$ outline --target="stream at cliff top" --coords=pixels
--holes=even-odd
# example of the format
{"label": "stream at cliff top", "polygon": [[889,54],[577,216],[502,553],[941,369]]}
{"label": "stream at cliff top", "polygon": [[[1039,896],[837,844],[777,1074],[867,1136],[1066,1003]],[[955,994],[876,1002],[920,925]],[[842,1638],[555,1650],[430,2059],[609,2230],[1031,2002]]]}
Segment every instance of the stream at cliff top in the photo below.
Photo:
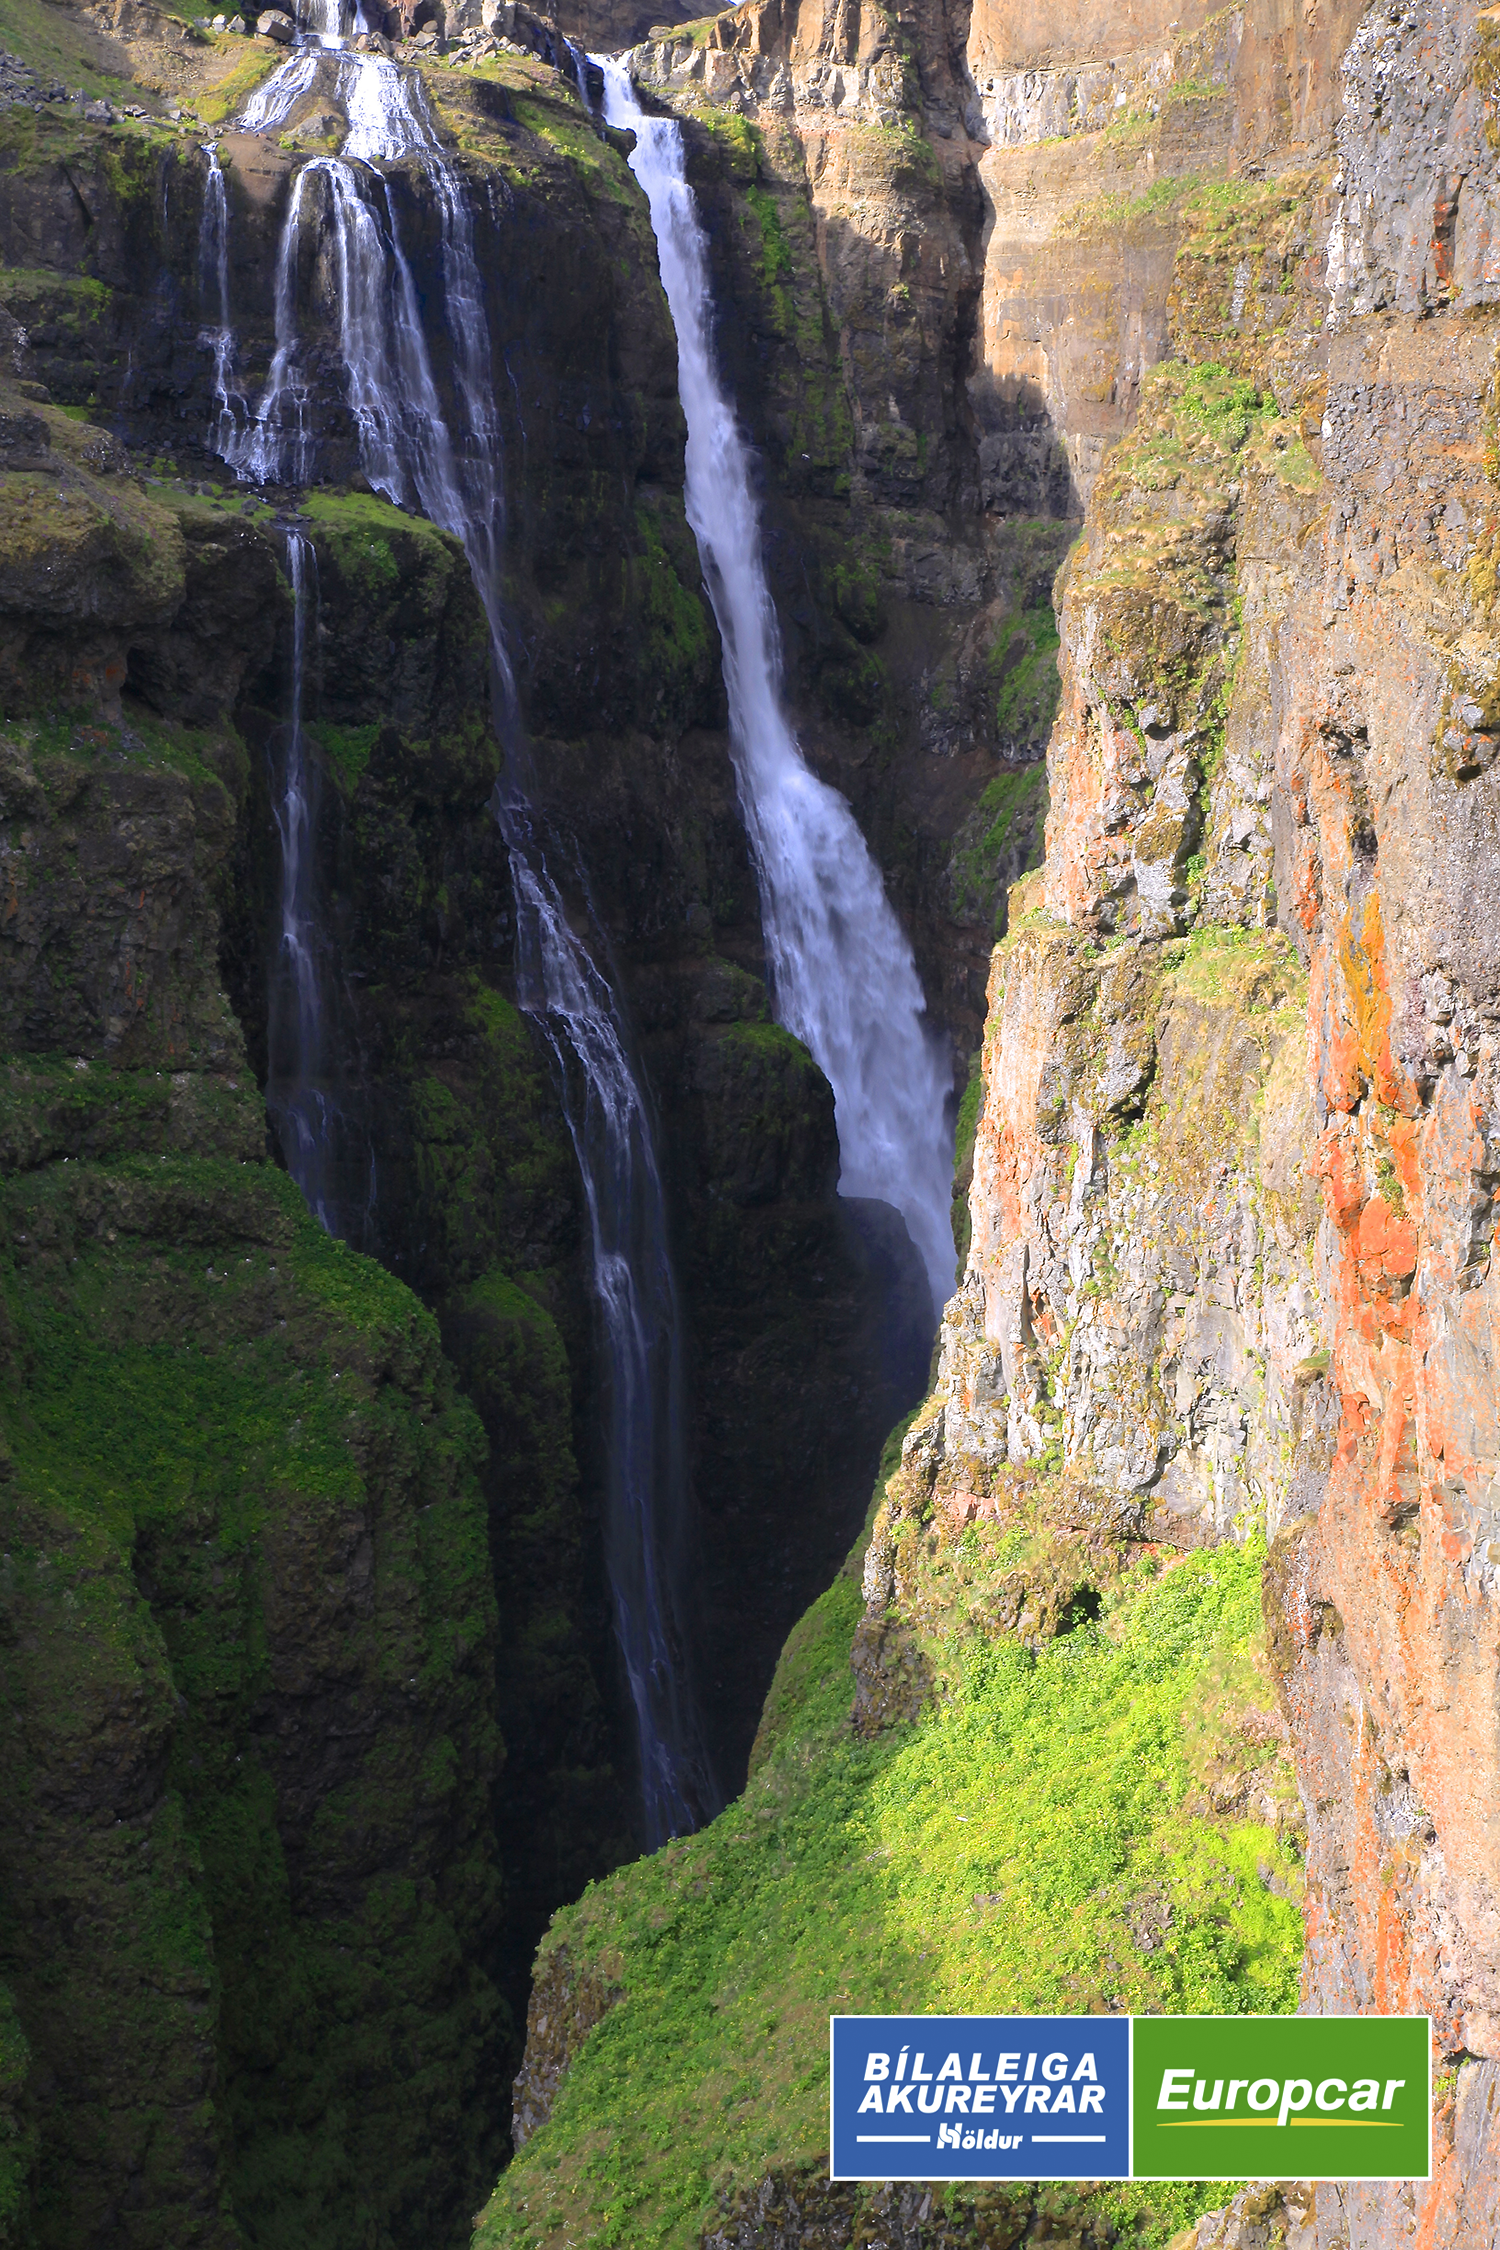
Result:
{"label": "stream at cliff top", "polygon": [[775,1013],[809,1048],[834,1089],[844,1196],[878,1198],[900,1210],[927,1271],[937,1318],[953,1289],[955,1262],[950,1206],[953,1147],[946,1114],[950,1080],[938,1041],[926,1030],[926,1005],[911,950],[884,890],[879,870],[844,797],[811,774],[781,705],[781,638],[763,567],[750,455],[716,374],[711,336],[713,304],[704,231],[685,175],[682,134],[675,120],[643,111],[623,61],[595,54],[605,79],[605,121],[637,136],[628,163],[648,198],[663,282],[678,339],[680,396],[687,424],[686,505],[720,632],[737,784],[758,880]]}
{"label": "stream at cliff top", "polygon": [[[303,483],[314,465],[299,362],[298,247],[305,227],[328,228],[349,408],[368,482],[399,505],[414,506],[463,543],[490,628],[496,721],[508,762],[493,808],[508,850],[516,907],[518,1001],[541,1027],[555,1055],[588,1214],[593,1289],[603,1338],[607,1396],[606,1551],[617,1636],[629,1684],[640,1760],[644,1831],[651,1846],[695,1827],[719,1806],[687,1680],[676,1588],[687,1508],[679,1309],[654,1128],[619,1003],[600,964],[571,926],[531,808],[525,746],[499,608],[504,528],[501,439],[486,317],[465,182],[443,153],[419,78],[379,56],[340,54],[335,63],[350,129],[340,156],[311,158],[293,184],[276,267],[276,349],[259,407],[220,451],[241,476],[260,483]],[[441,286],[424,305],[415,285],[380,162],[416,157],[439,207]],[[257,93],[243,115],[247,129],[271,129],[309,88],[324,56],[311,46],[293,55]],[[433,377],[427,323],[447,328],[460,415],[451,430]]]}

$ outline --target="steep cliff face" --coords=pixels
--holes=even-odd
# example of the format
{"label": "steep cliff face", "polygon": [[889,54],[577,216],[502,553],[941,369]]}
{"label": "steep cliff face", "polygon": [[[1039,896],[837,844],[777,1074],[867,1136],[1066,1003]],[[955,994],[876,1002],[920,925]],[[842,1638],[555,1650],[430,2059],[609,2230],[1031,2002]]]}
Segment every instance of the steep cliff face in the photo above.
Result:
{"label": "steep cliff face", "polygon": [[[4,729],[5,1350],[3,1959],[26,2048],[19,2112],[35,2157],[6,2216],[20,2241],[237,2242],[278,2216],[308,2242],[343,2239],[350,2206],[368,2232],[446,2227],[499,2138],[483,2093],[505,2049],[507,2015],[491,1978],[501,1901],[489,1796],[503,1755],[494,1717],[495,1608],[476,1473],[483,1438],[440,1355],[435,1325],[404,1287],[322,1234],[266,1155],[262,1106],[217,971],[217,916],[247,759],[222,711],[268,642],[281,598],[272,550],[238,521],[214,538],[201,510],[142,492],[105,436],[8,387],[4,425],[27,449],[5,478],[8,631],[26,637],[26,677],[47,692],[81,654],[107,689],[92,710],[7,716]],[[183,646],[214,715],[195,724],[106,700],[133,647],[167,671]],[[229,581],[258,594],[249,630],[203,647],[193,625]],[[43,505],[51,554],[59,520],[73,536],[72,567],[37,598],[25,541]]]}
{"label": "steep cliff face", "polygon": [[[447,2240],[499,2161],[511,1993],[552,1906],[632,1849],[632,1779],[601,1558],[598,1381],[580,1192],[549,1058],[515,1005],[510,876],[489,801],[500,771],[483,614],[456,542],[348,483],[240,501],[204,450],[215,414],[206,158],[162,113],[168,96],[215,120],[271,66],[272,51],[138,16],[60,19],[61,68],[117,114],[23,100],[2,118],[7,387],[0,424],[0,652],[8,733],[14,1128],[13,1472],[5,1508],[14,1798],[38,1810],[7,1842],[4,2218],[43,2240]],[[755,897],[722,734],[716,647],[684,518],[672,343],[634,185],[557,73],[518,55],[472,75],[434,67],[430,95],[471,176],[505,400],[511,534],[505,595],[542,816],[578,871],[570,906],[612,950],[660,1118],[686,1302],[699,1517],[692,1619],[712,1746],[733,1780],[785,1631],[847,1545],[884,1429],[919,1388],[926,1341],[901,1327],[915,1263],[882,1214],[841,1205],[830,1091],[799,1045],[768,1022]],[[280,875],[272,801],[292,714],[291,537],[304,547],[302,718],[312,777],[319,945],[339,1231],[382,1266],[328,1244],[266,1153]],[[224,134],[231,307],[247,390],[259,390],[273,348],[275,254],[298,160],[342,124],[322,83],[276,138]],[[356,453],[315,259],[309,281],[309,424],[328,475],[349,479]],[[418,179],[392,180],[415,271],[438,258],[438,225]]]}
{"label": "steep cliff face", "polygon": [[[1488,32],[1473,19],[1377,14],[1358,28],[1342,66],[1343,116],[1327,168],[1245,184],[1235,197],[1257,222],[1234,240],[1225,199],[1179,258],[1172,319],[1179,352],[1216,365],[1165,369],[1146,385],[1137,431],[1101,477],[1089,540],[1070,568],[1063,610],[1065,704],[1055,740],[1047,902],[1075,933],[1106,937],[1125,986],[1155,962],[1218,943],[1204,925],[1239,926],[1236,960],[1298,953],[1308,972],[1308,1024],[1288,1055],[1286,1118],[1266,1099],[1260,1130],[1281,1179],[1258,1220],[1196,1181],[1187,1204],[1205,1223],[1196,1284],[1251,1306],[1260,1366],[1228,1457],[1193,1471],[1203,1517],[1224,1489],[1267,1510],[1267,1624],[1309,1824],[1306,2006],[1430,2011],[1439,2073],[1438,2160],[1431,2187],[1319,2186],[1287,2201],[1250,2196],[1197,2239],[1254,2242],[1278,2223],[1295,2242],[1482,2241],[1494,2236],[1494,1782],[1489,1430],[1492,967],[1490,758],[1493,286],[1488,269]],[[1078,1418],[1078,1328],[1058,1355],[1056,1248],[1067,1236],[1061,1179],[1033,1127],[1078,1039],[1087,995],[1023,970],[1024,935],[1003,972],[976,1180],[975,1341],[956,1356],[945,1415],[998,1434],[1003,1392],[1009,1451],[1035,1452],[1053,1409],[1067,1459],[1102,1456]],[[1071,1196],[1086,1211],[1092,1134],[1170,1054],[1117,1022],[1093,1039],[1098,1089],[1080,1105]],[[1225,1429],[1224,1405],[1201,1388],[1157,1463],[1106,1457],[1117,1481],[1176,1505],[1198,1417]],[[1166,1288],[1174,1259],[1154,1251],[1149,1196],[1114,1239]],[[1254,309],[1279,267],[1290,301],[1279,323]],[[1140,1381],[1158,1345],[1139,1335],[1125,1356]],[[1129,1135],[1107,1168],[1128,1195]],[[1154,1435],[1149,1397],[1131,1425]]]}

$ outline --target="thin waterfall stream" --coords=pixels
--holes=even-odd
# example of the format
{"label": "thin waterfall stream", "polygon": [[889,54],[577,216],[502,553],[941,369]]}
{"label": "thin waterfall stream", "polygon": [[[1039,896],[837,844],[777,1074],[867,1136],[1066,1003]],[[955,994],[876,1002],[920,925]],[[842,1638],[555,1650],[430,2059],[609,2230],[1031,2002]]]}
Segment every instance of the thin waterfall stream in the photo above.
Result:
{"label": "thin waterfall stream", "polygon": [[334,1121],[324,1078],[324,1010],[320,973],[314,879],[316,804],[315,770],[308,758],[305,725],[310,628],[316,632],[317,574],[315,549],[306,535],[293,529],[287,533],[287,562],[293,597],[293,643],[290,717],[272,773],[273,811],[280,855],[280,934],[267,994],[268,1034],[267,1108],[276,1126],[287,1166],[312,1212],[330,1232],[340,1232],[332,1192]]}
{"label": "thin waterfall stream", "polygon": [[[371,485],[399,504],[416,507],[463,543],[490,628],[496,720],[508,763],[493,806],[508,852],[516,905],[518,998],[553,1048],[584,1191],[607,1390],[606,1547],[615,1625],[631,1695],[639,1752],[644,1830],[651,1847],[695,1827],[720,1804],[690,1691],[677,1588],[688,1513],[679,1307],[651,1108],[632,1055],[626,1019],[600,959],[572,928],[533,809],[526,747],[501,617],[500,580],[505,531],[501,439],[489,338],[466,183],[442,148],[419,77],[378,56],[342,52],[330,58],[350,127],[341,154],[308,160],[292,187],[277,260],[275,352],[261,400],[221,453],[246,481],[303,483],[313,467],[296,291],[302,230],[316,226],[331,236],[340,343],[362,468]],[[441,290],[418,294],[381,163],[415,158],[437,202]],[[317,44],[300,48],[251,99],[242,123],[262,132],[285,120],[341,37],[320,23]],[[427,327],[446,327],[459,411],[451,428],[434,376]]]}
{"label": "thin waterfall stream", "polygon": [[952,1136],[946,1117],[951,1074],[925,1021],[926,1006],[911,949],[886,894],[879,870],[845,798],[810,772],[782,707],[780,632],[765,576],[749,452],[716,372],[711,333],[713,306],[705,234],[685,172],[682,132],[675,120],[644,112],[622,59],[594,55],[605,81],[605,121],[634,131],[637,143],[628,161],[648,200],[663,282],[677,334],[680,394],[687,425],[686,505],[720,632],[735,771],[758,881],[775,1011],[809,1049],[833,1086],[841,1156],[841,1193],[884,1200],[899,1209],[926,1268],[937,1318],[953,1287],[955,1259],[951,1225]]}

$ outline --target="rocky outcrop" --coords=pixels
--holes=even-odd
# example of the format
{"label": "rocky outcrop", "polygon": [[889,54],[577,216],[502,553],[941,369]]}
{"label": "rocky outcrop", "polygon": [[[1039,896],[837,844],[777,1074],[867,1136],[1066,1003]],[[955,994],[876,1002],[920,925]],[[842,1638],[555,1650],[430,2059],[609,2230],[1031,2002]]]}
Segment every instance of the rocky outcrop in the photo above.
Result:
{"label": "rocky outcrop", "polygon": [[[8,828],[4,1145],[14,1245],[7,1692],[25,1722],[9,1749],[8,1800],[36,1808],[6,1841],[4,1976],[17,2004],[0,2090],[15,2117],[13,2203],[32,2202],[36,2240],[241,2240],[288,2223],[301,2241],[446,2240],[498,2163],[512,1994],[551,1907],[632,1849],[630,1757],[600,1561],[597,1385],[579,1189],[548,1058],[514,1003],[510,878],[489,802],[499,772],[483,614],[455,542],[350,485],[241,501],[206,464],[212,358],[200,346],[205,158],[173,131],[68,111],[46,116],[0,194],[13,377],[0,404],[0,795]],[[927,1339],[901,1323],[913,1257],[886,1212],[841,1206],[830,1092],[800,1046],[768,1022],[755,897],[722,732],[716,648],[681,507],[681,427],[664,303],[637,284],[650,236],[621,164],[553,71],[512,56],[491,77],[434,69],[433,96],[480,189],[480,241],[514,398],[511,607],[541,809],[579,873],[574,904],[613,949],[661,1118],[692,1340],[700,1635],[712,1745],[732,1781],[787,1627],[848,1544],[883,1433],[920,1387]],[[268,983],[278,924],[270,775],[290,717],[289,533],[312,554],[303,713],[312,771],[343,1251],[312,1228],[267,1149]],[[251,387],[270,354],[274,250],[297,159],[317,135],[322,88],[279,142],[226,135],[233,302]],[[330,475],[353,467],[348,411],[314,339],[312,415]],[[398,177],[413,262],[437,256],[435,213]],[[188,42],[189,100],[211,96],[224,45]],[[193,1457],[222,1439],[232,1456],[204,1487]]]}
{"label": "rocky outcrop", "polygon": [[[240,2242],[277,2204],[309,2242],[341,2239],[350,2198],[372,2229],[409,2219],[438,2229],[483,2169],[487,2126],[474,2108],[505,2046],[506,2015],[490,1976],[500,1898],[489,1794],[503,1753],[494,1720],[494,1605],[475,1473],[483,1440],[440,1355],[435,1324],[405,1289],[322,1234],[264,1152],[263,1110],[218,975],[214,901],[231,847],[245,754],[229,730],[153,721],[135,706],[126,719],[6,719],[4,848],[10,890],[3,949],[6,1444],[3,1487],[4,1965],[28,2055],[19,2115],[36,2157],[29,2241]],[[169,627],[191,603],[193,543],[159,502],[158,543],[180,572]],[[365,2156],[345,2129],[357,2098]]]}
{"label": "rocky outcrop", "polygon": [[[1494,934],[1488,909],[1493,485],[1486,436],[1493,362],[1483,244],[1494,157],[1485,133],[1488,33],[1455,14],[1429,22],[1373,12],[1349,45],[1336,164],[1244,181],[1212,205],[1188,203],[1170,310],[1181,361],[1145,381],[1137,427],[1105,464],[1063,594],[1063,710],[1052,743],[1047,887],[996,959],[968,1282],[948,1314],[940,1388],[908,1441],[910,1463],[938,1487],[980,1494],[1008,1461],[1052,1455],[1120,1519],[1180,1541],[1267,1523],[1267,1626],[1309,1826],[1306,2007],[1431,2012],[1441,2099],[1431,2186],[1359,2185],[1249,2195],[1197,2230],[1198,2243],[1489,2241],[1497,2227],[1486,2147],[1495,2063],[1494,1772],[1482,1716],[1494,1699],[1489,1315]],[[870,1595],[889,1600],[895,1543],[876,1525]],[[1257,254],[1225,208],[1260,214]],[[1213,1158],[1194,1170],[1174,1110]]]}

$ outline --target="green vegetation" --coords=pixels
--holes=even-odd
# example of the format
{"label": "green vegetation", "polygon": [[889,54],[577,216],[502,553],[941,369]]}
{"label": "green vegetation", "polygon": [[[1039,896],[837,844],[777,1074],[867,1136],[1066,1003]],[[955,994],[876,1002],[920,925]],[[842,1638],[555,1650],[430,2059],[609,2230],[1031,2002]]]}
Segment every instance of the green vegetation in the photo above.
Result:
{"label": "green vegetation", "polygon": [[92,96],[107,96],[116,100],[130,100],[136,91],[131,81],[101,67],[101,41],[82,11],[46,4],[46,0],[0,0],[0,45],[41,73],[61,79],[70,91],[81,88]]}
{"label": "green vegetation", "polygon": [[[504,2047],[505,2013],[477,1963],[498,1902],[482,1821],[496,1751],[489,1671],[494,1605],[475,1471],[484,1451],[474,1412],[455,1400],[431,1318],[390,1274],[326,1237],[287,1178],[265,1166],[175,1154],[51,1163],[6,1183],[0,1299],[19,1389],[2,1402],[10,1465],[4,1595],[18,1633],[0,1649],[0,1708],[28,1713],[25,1738],[6,1723],[0,1783],[28,1826],[19,1883],[14,1842],[1,1953],[37,2062],[63,2090],[44,2120],[38,2199],[52,2243],[93,2162],[146,2171],[164,2226],[189,2205],[206,2126],[194,2105],[161,2117],[158,2076],[215,2041],[231,2197],[248,2230],[274,2221],[311,2250],[406,2207],[440,2225],[453,2197],[452,2165],[472,2161],[486,2138],[481,2102]],[[294,1807],[280,1784],[274,1713],[289,1727],[309,1691],[379,1698],[387,1707],[379,1734],[333,1743],[313,1801]],[[79,1819],[40,1778],[102,1757],[120,1770],[122,1820]],[[36,1919],[28,1883],[66,1904],[66,1944]],[[133,1764],[161,1759],[167,1770],[131,1814]],[[428,2131],[445,2114],[453,2126],[446,2150]],[[0,2020],[0,2074],[13,2061]]]}
{"label": "green vegetation", "polygon": [[1146,189],[1135,192],[1113,191],[1082,202],[1061,217],[1056,230],[1059,238],[1081,240],[1116,233],[1131,237],[1175,222],[1184,195],[1193,183],[1192,179],[1164,176],[1153,181]]}
{"label": "green vegetation", "polygon": [[380,729],[378,722],[342,727],[318,720],[308,730],[328,763],[333,767],[345,789],[351,791],[356,788],[370,760]]}
{"label": "green vegetation", "polygon": [[956,836],[949,863],[950,909],[959,919],[988,921],[997,935],[1003,934],[1008,889],[1015,880],[1041,862],[1048,798],[1046,766],[1040,763],[996,775],[985,787],[974,810]]}
{"label": "green vegetation", "polygon": [[214,781],[224,755],[243,756],[237,737],[192,728],[179,721],[161,719],[142,704],[132,701],[123,720],[101,722],[94,711],[52,709],[34,720],[0,720],[0,756],[31,762],[45,791],[69,795],[72,785],[53,768],[53,761],[64,759],[73,765],[169,769],[199,783]]}
{"label": "green vegetation", "polygon": [[989,667],[995,686],[995,732],[1003,742],[1044,743],[1056,712],[1060,692],[1057,659],[1060,642],[1055,614],[1049,602],[1017,616],[990,650]]}
{"label": "green vegetation", "polygon": [[274,50],[267,52],[262,44],[236,40],[232,43],[239,53],[233,67],[210,89],[203,92],[197,99],[196,110],[201,123],[206,126],[222,124],[239,110],[256,88],[277,64],[278,56]]}
{"label": "green vegetation", "polygon": [[1175,991],[1206,1006],[1231,1005],[1247,1015],[1306,1007],[1306,979],[1289,940],[1280,933],[1236,924],[1196,926],[1185,939],[1171,941],[1165,950]]}
{"label": "green vegetation", "polygon": [[[588,2039],[563,2082],[553,2115],[504,2177],[475,2237],[478,2245],[693,2245],[722,2193],[780,2168],[817,2173],[826,2147],[826,2026],[829,2010],[1290,2009],[1295,2005],[1301,1915],[1263,1879],[1268,1865],[1295,1876],[1271,1832],[1248,1821],[1208,1822],[1192,1812],[1201,1696],[1250,1664],[1259,1633],[1259,1550],[1188,1555],[1159,1577],[1149,1563],[1126,1573],[1091,1622],[1032,1652],[974,1620],[968,1637],[948,1642],[948,1692],[926,1720],[862,1742],[849,1732],[849,1651],[862,1604],[852,1575],[841,1577],[791,1636],[770,1698],[755,1771],[744,1796],[705,1832],[611,1877],[558,1917],[545,1946],[600,1965],[625,1995]],[[1134,2243],[1159,2244],[1222,2190],[1107,2190],[1096,2199]],[[1004,1534],[986,1524],[963,1535],[975,1565],[1002,1567]]]}
{"label": "green vegetation", "polygon": [[667,541],[659,508],[641,500],[633,513],[640,550],[625,563],[624,601],[632,616],[632,630],[643,695],[664,716],[682,722],[695,705],[710,658],[710,623],[696,573],[686,577],[678,566],[680,540]]}

